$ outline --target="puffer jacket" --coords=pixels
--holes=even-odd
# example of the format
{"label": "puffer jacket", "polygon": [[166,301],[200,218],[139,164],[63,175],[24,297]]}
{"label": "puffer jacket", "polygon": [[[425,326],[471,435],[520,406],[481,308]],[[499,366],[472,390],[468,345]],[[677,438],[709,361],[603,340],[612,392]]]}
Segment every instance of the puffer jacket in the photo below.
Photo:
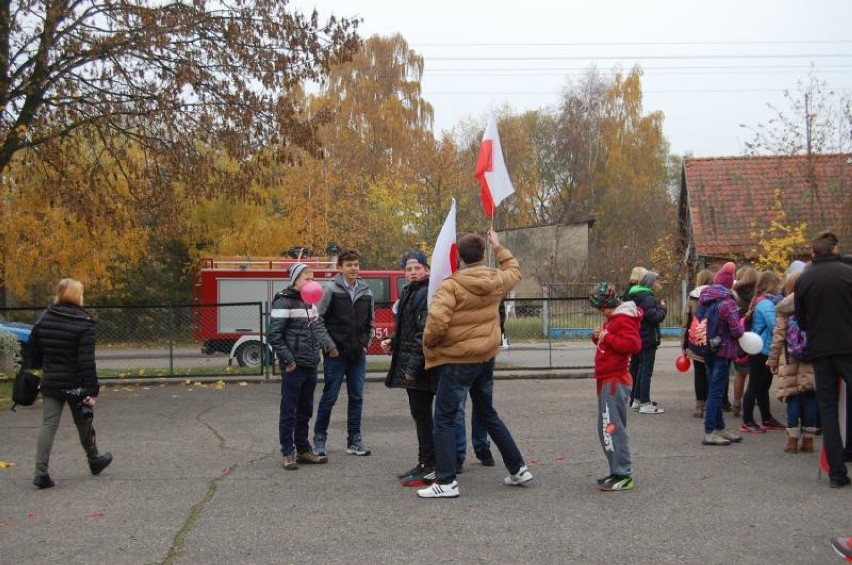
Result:
{"label": "puffer jacket", "polygon": [[423,339],[426,369],[446,364],[469,364],[486,362],[496,356],[501,342],[501,335],[498,310],[500,301],[522,279],[519,264],[508,249],[498,245],[493,248],[501,270],[488,267],[481,262],[466,266],[443,281],[438,288],[430,305]]}
{"label": "puffer jacket", "polygon": [[[429,278],[419,281],[413,281],[403,288],[398,304],[396,315],[396,332],[392,339],[392,355],[391,364],[385,381],[386,387],[436,391],[437,382],[433,375],[425,370],[425,360],[422,340],[428,312],[428,290]],[[415,378],[411,383],[405,379],[406,374]]]}
{"label": "puffer jacket", "polygon": [[630,357],[640,352],[642,347],[640,335],[640,329],[642,313],[632,301],[621,303],[605,321],[602,328],[607,331],[602,340],[596,339],[593,334],[592,340],[596,345],[594,372],[597,388],[597,392],[599,396],[605,383],[609,383],[612,392],[616,383],[630,385],[633,381],[628,369]]}
{"label": "puffer jacket", "polygon": [[362,278],[356,279],[354,301],[350,296],[346,288],[346,283],[342,274],[338,274],[323,290],[323,294],[317,308],[320,317],[317,326],[317,332],[323,352],[327,353],[336,347],[341,358],[352,359],[360,357],[370,345],[374,328],[374,298],[370,288]]}
{"label": "puffer jacket", "polygon": [[628,300],[632,301],[644,312],[640,329],[640,334],[642,341],[642,349],[654,349],[658,348],[661,342],[661,336],[660,325],[667,315],[667,309],[665,305],[661,304],[653,290],[647,287],[636,285],[628,293]]}
{"label": "puffer jacket", "polygon": [[763,347],[760,353],[768,356],[772,339],[773,333],[776,323],[776,314],[775,307],[780,300],[780,296],[768,294],[766,294],[757,298],[751,319],[751,331],[761,336]]}
{"label": "puffer jacket", "polygon": [[318,313],[316,306],[306,304],[301,298],[300,293],[291,286],[275,294],[270,312],[269,343],[279,360],[279,365],[283,368],[295,362],[297,366],[315,368],[320,360],[320,342],[316,332]]}
{"label": "puffer jacket", "polygon": [[30,340],[31,353],[34,367],[43,369],[40,390],[47,396],[69,400],[90,396],[98,396],[99,390],[95,358],[95,331],[96,321],[86,310],[79,306],[68,303],[60,303],[49,307],[33,328]]}
{"label": "puffer jacket", "polygon": [[814,369],[812,364],[797,360],[788,354],[786,346],[786,335],[789,318],[794,312],[794,292],[779,301],[775,308],[776,318],[768,359],[769,364],[777,364],[777,370],[778,382],[776,396],[781,399],[808,391],[814,390]]}

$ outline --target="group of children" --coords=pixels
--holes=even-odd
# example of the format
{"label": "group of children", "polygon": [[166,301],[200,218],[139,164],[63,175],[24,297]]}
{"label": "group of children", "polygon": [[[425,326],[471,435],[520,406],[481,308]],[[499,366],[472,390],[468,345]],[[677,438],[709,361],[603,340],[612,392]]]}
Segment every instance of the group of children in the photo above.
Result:
{"label": "group of children", "polygon": [[[787,441],[783,450],[789,453],[812,452],[818,417],[812,365],[796,349],[789,346],[788,333],[795,332],[794,297],[793,288],[805,264],[800,261],[794,261],[787,270],[783,280],[772,270],[760,272],[751,267],[743,267],[735,271],[734,263],[727,263],[716,273],[705,269],[696,274],[695,287],[690,293],[684,318],[682,344],[683,353],[692,360],[696,400],[695,416],[705,418],[705,443],[709,445],[726,445],[739,442],[743,433],[760,434],[775,430],[786,430]],[[707,344],[696,342],[695,329],[700,310],[705,318],[711,306],[720,306],[724,302],[724,323],[713,331],[730,346],[724,352],[708,350]],[[714,437],[709,437],[718,428],[707,424],[707,408],[712,403],[714,414],[711,418],[722,418],[715,414],[718,406],[743,418],[738,433],[724,429]],[[772,416],[769,392],[774,375],[779,376],[776,397],[787,404],[786,427]],[[746,330],[761,336],[762,349],[748,356],[738,347],[737,340]],[[711,362],[719,369],[716,376],[721,399],[709,399],[713,381]],[[730,364],[734,371],[734,393],[733,404],[727,401]],[[760,425],[754,418],[756,405],[761,417]]]}

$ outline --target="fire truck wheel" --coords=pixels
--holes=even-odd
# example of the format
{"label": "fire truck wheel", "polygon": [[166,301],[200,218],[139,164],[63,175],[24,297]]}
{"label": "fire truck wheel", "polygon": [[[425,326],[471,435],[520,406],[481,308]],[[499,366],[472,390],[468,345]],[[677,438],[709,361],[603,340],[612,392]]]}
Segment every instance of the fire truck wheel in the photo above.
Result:
{"label": "fire truck wheel", "polygon": [[256,367],[261,365],[262,361],[262,344],[257,341],[252,341],[241,344],[234,354],[240,367]]}

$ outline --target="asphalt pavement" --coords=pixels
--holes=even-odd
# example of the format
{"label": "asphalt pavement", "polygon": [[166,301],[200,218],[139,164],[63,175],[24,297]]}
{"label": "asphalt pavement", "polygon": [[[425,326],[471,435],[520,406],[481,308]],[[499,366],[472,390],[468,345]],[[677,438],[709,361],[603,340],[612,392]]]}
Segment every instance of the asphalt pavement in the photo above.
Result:
{"label": "asphalt pavement", "polygon": [[[405,393],[370,381],[365,396],[363,433],[374,454],[363,458],[345,454],[345,389],[332,415],[329,464],[282,470],[277,442],[278,383],[176,384],[107,387],[98,400],[95,423],[101,450],[113,452],[116,461],[98,477],[91,477],[68,412],[64,414],[51,459],[54,488],[38,492],[31,484],[36,440],[41,419],[40,405],[0,413],[0,460],[15,465],[0,469],[0,563],[416,563],[840,563],[829,545],[830,536],[852,534],[852,488],[829,489],[827,476],[818,477],[818,454],[785,454],[783,431],[747,436],[741,444],[725,447],[702,447],[701,421],[693,417],[692,375],[676,373],[672,363],[658,361],[651,392],[665,414],[628,416],[637,489],[631,492],[600,493],[594,480],[608,472],[595,429],[595,384],[580,371],[559,373],[562,378],[502,378],[495,383],[495,405],[510,428],[537,480],[528,488],[503,486],[504,467],[483,468],[471,455],[459,480],[460,498],[423,501],[394,478],[416,462],[416,441]],[[772,400],[773,415],[783,420],[784,406]]]}

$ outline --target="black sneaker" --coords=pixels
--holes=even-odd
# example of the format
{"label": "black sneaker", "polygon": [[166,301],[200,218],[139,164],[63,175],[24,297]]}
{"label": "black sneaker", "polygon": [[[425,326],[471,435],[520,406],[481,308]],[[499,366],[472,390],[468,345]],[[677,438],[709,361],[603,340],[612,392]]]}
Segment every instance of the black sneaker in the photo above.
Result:
{"label": "black sneaker", "polygon": [[476,457],[484,466],[491,467],[495,466],[495,460],[493,456],[489,447],[485,447],[484,449],[475,452]]}
{"label": "black sneaker", "polygon": [[635,489],[635,483],[632,477],[626,476],[613,475],[608,479],[598,486],[598,490],[605,492],[626,491]]}
{"label": "black sneaker", "polygon": [[420,469],[423,462],[420,462],[412,468],[404,472],[397,475],[397,479],[403,479],[416,473]]}
{"label": "black sneaker", "polygon": [[103,470],[111,464],[113,457],[111,453],[106,453],[89,461],[90,470],[92,475],[96,475],[100,474]]}
{"label": "black sneaker", "polygon": [[44,474],[39,474],[34,477],[33,484],[40,489],[46,489],[55,486],[55,484],[50,477],[48,473],[42,473]]}
{"label": "black sneaker", "polygon": [[844,487],[848,485],[852,482],[848,476],[845,476],[837,479],[831,478],[830,481],[830,488],[839,488]]}
{"label": "black sneaker", "polygon": [[402,486],[409,487],[423,487],[428,486],[434,483],[436,479],[435,469],[430,465],[424,464],[419,466],[418,471],[402,479],[401,482]]}
{"label": "black sneaker", "polygon": [[597,479],[596,481],[598,485],[602,485],[603,484],[608,480],[612,478],[614,476],[611,474],[608,475]]}

